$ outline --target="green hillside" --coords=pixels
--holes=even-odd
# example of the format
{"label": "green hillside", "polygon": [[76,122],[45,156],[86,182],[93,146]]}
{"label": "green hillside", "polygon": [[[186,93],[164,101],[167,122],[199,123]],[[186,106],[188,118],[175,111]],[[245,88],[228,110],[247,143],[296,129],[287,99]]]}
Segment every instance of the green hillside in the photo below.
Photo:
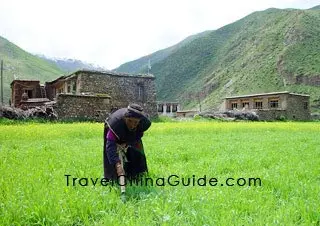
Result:
{"label": "green hillside", "polygon": [[[195,35],[193,39],[184,45],[181,45],[161,59],[153,63],[151,73],[156,76],[157,94],[158,100],[177,100],[183,103],[188,108],[195,106],[199,92],[202,96],[204,109],[218,109],[224,97],[234,95],[287,90],[302,93],[310,94],[313,110],[320,108],[320,13],[317,7],[307,10],[288,9],[282,10],[273,8],[251,14],[240,20],[214,31],[204,33],[200,36]],[[126,68],[129,73],[131,64],[136,63],[135,67],[143,71],[147,61],[146,57],[140,59],[140,65],[135,61],[126,64]],[[159,51],[147,57],[152,59]]]}
{"label": "green hillside", "polygon": [[53,64],[49,63],[43,59],[28,53],[9,41],[4,38],[0,37],[0,60],[3,60],[4,64],[3,78],[4,84],[4,103],[7,105],[10,98],[11,92],[10,84],[14,78],[23,79],[27,79],[40,80],[41,83],[52,80],[63,74],[63,73],[58,67]]}
{"label": "green hillside", "polygon": [[205,31],[198,34],[190,36],[185,39],[179,43],[175,45],[162,50],[160,50],[154,53],[140,58],[136,60],[125,63],[121,65],[117,68],[112,71],[122,72],[141,73],[147,73],[148,71],[149,60],[150,60],[151,66],[163,60],[175,52],[180,48],[184,47],[185,46],[195,39],[196,39],[205,35],[211,31]]}

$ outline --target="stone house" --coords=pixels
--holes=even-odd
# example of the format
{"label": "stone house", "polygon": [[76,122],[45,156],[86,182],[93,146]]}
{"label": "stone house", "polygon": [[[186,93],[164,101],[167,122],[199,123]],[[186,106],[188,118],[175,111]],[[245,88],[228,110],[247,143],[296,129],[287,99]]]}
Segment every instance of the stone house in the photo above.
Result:
{"label": "stone house", "polygon": [[41,106],[50,101],[47,97],[46,99],[45,89],[43,85],[40,85],[40,81],[34,80],[14,80],[11,84],[11,106],[18,108],[26,109],[32,107],[37,106]]}
{"label": "stone house", "polygon": [[27,93],[29,101],[33,101],[40,98],[46,98],[44,102],[54,101],[54,108],[58,114],[59,118],[63,119],[72,118],[89,118],[101,121],[111,112],[122,107],[127,107],[129,103],[136,103],[142,106],[147,114],[151,117],[157,117],[156,92],[154,81],[155,77],[150,74],[139,74],[135,75],[105,71],[79,70],[69,75],[62,76],[50,82],[46,82],[44,86],[40,86],[39,81],[26,81],[16,80],[11,83],[12,91],[12,105],[19,107],[22,102],[22,94]]}
{"label": "stone house", "polygon": [[58,115],[63,118],[73,117],[98,118],[101,120],[109,113],[115,110],[123,107],[127,107],[129,103],[136,103],[142,106],[147,114],[151,117],[156,117],[157,115],[155,80],[154,76],[150,74],[140,74],[134,75],[122,73],[86,70],[79,70],[69,75],[60,77],[54,81],[48,82],[45,85],[47,97],[57,102],[56,107]]}
{"label": "stone house", "polygon": [[310,96],[302,94],[291,93],[287,91],[278,92],[255,94],[250,95],[234,96],[225,98],[225,108],[227,111],[234,110],[251,111],[255,111],[259,116],[260,120],[272,120],[279,119],[283,118],[291,120],[310,120]]}

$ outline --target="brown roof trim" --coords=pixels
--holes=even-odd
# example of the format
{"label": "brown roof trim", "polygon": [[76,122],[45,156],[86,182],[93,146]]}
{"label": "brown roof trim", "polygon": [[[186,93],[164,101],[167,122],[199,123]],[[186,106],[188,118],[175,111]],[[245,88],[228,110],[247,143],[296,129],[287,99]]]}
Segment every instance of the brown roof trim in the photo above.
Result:
{"label": "brown roof trim", "polygon": [[275,92],[265,93],[255,94],[243,95],[227,97],[224,99],[228,99],[245,98],[251,97],[266,96],[275,95],[286,94],[299,96],[303,96],[310,97],[310,95],[303,94],[291,93],[288,91],[283,91],[279,92]]}

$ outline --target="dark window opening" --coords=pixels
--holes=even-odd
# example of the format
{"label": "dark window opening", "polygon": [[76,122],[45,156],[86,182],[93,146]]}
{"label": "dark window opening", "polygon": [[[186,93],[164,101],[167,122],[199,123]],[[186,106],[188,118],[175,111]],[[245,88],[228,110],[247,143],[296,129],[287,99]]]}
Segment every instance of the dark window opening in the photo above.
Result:
{"label": "dark window opening", "polygon": [[72,93],[75,94],[76,92],[76,82],[74,80],[72,88]]}
{"label": "dark window opening", "polygon": [[161,104],[159,105],[158,106],[158,112],[163,112],[163,105]]}
{"label": "dark window opening", "polygon": [[242,102],[242,107],[245,108],[249,108],[249,102]]}
{"label": "dark window opening", "polygon": [[270,108],[278,108],[279,106],[279,101],[277,100],[270,100],[269,103]]}
{"label": "dark window opening", "polygon": [[33,97],[33,93],[32,90],[26,90],[26,92],[28,96],[28,98],[32,98]]}
{"label": "dark window opening", "polygon": [[171,109],[170,110],[170,105],[167,105],[166,108],[166,112],[169,113],[170,113]]}
{"label": "dark window opening", "polygon": [[28,98],[33,98],[34,97],[33,94],[33,89],[23,89],[23,93],[27,94]]}
{"label": "dark window opening", "polygon": [[177,112],[177,105],[172,105],[172,112]]}
{"label": "dark window opening", "polygon": [[232,103],[231,106],[232,109],[237,109],[237,103]]}
{"label": "dark window opening", "polygon": [[138,94],[137,92],[138,101],[144,101],[145,97],[144,98],[145,92],[144,94],[144,89],[143,85],[138,85],[138,92],[137,90]]}
{"label": "dark window opening", "polygon": [[256,101],[255,104],[255,108],[258,109],[262,109],[262,101]]}

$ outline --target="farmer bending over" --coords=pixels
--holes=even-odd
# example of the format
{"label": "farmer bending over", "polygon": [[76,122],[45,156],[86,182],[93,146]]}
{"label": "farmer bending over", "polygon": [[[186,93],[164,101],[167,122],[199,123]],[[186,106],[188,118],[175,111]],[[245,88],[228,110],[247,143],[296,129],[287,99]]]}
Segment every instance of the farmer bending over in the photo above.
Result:
{"label": "farmer bending over", "polygon": [[133,179],[134,178],[142,173],[147,172],[147,164],[142,142],[143,132],[147,130],[151,126],[151,122],[144,114],[142,107],[136,104],[130,104],[127,108],[123,108],[118,110],[113,113],[106,119],[104,129],[104,149],[103,153],[104,173],[104,177],[111,180],[114,180],[123,175],[127,178]]}

